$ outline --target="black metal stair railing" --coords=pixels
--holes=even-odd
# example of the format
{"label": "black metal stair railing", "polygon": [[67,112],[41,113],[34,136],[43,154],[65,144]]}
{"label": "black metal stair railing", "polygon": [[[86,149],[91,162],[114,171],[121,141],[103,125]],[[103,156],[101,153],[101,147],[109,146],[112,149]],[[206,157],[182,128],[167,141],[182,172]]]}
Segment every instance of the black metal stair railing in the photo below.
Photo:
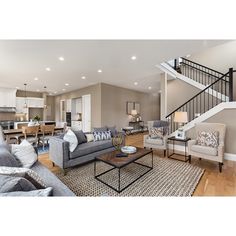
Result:
{"label": "black metal stair railing", "polygon": [[[228,72],[217,79],[215,79],[215,81],[209,85],[186,102],[180,106],[168,115],[166,117],[170,124],[170,127],[169,132],[171,133],[177,130],[178,128],[178,124],[174,122],[174,116],[175,112],[180,112],[178,111],[187,112],[188,116],[188,122],[190,122],[199,116],[208,111],[217,105],[222,102],[233,101],[233,74],[235,71],[231,67]],[[228,85],[225,84],[227,83]]]}

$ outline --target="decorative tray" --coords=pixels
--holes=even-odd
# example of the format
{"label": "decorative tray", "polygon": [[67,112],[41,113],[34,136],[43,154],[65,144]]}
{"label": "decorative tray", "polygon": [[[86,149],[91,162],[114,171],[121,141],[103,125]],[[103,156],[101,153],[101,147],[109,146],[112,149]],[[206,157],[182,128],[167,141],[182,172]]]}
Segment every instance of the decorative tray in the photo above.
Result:
{"label": "decorative tray", "polygon": [[132,154],[136,152],[137,151],[136,147],[130,146],[125,146],[121,148],[121,151],[124,153],[128,154]]}

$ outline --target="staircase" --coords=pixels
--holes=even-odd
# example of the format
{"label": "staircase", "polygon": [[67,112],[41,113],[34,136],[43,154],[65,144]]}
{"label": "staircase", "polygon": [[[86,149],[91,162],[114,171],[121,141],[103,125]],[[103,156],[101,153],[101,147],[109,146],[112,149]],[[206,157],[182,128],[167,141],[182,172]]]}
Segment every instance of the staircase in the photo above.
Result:
{"label": "staircase", "polygon": [[172,65],[168,62],[162,63],[159,67],[164,71],[177,79],[180,79],[200,89],[200,92],[195,95],[187,101],[165,117],[170,123],[170,128],[169,133],[173,136],[175,131],[179,128],[178,124],[174,122],[174,116],[175,112],[187,112],[188,116],[188,123],[182,128],[185,130],[192,128],[196,122],[201,122],[207,119],[211,116],[224,109],[236,107],[236,102],[232,103],[233,99],[233,73],[236,72],[233,68],[230,68],[228,72],[224,74],[212,69],[189,60],[185,58],[180,58],[178,63],[176,59]]}

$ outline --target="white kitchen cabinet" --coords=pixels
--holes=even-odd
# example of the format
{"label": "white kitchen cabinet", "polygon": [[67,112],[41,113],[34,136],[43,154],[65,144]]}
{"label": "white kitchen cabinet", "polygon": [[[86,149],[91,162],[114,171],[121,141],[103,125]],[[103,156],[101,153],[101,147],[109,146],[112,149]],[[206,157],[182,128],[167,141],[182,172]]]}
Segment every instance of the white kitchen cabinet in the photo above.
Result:
{"label": "white kitchen cabinet", "polygon": [[[24,108],[25,102],[26,101],[27,103],[27,100],[25,98],[21,97],[17,97],[16,100],[16,112],[17,114],[21,114],[24,113],[24,114],[28,113],[28,108]],[[28,107],[28,104],[27,105]]]}
{"label": "white kitchen cabinet", "polygon": [[41,98],[27,97],[28,105],[29,108],[44,108],[44,100],[45,99]]}
{"label": "white kitchen cabinet", "polygon": [[72,121],[71,124],[71,128],[76,131],[81,130],[82,130],[82,122],[80,121]]}
{"label": "white kitchen cabinet", "polygon": [[0,88],[0,107],[16,107],[16,89]]}
{"label": "white kitchen cabinet", "polygon": [[90,94],[82,96],[82,128],[83,132],[91,132],[91,95]]}
{"label": "white kitchen cabinet", "polygon": [[82,100],[83,99],[79,98],[77,99],[76,100],[76,114],[81,113],[82,113]]}
{"label": "white kitchen cabinet", "polygon": [[72,108],[72,99],[67,99],[66,102],[66,112],[71,112]]}

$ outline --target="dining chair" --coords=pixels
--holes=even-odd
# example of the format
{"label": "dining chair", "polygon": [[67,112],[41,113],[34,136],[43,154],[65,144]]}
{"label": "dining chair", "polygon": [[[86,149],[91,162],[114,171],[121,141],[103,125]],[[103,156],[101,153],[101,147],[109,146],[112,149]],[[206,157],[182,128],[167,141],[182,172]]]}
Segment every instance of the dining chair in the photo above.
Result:
{"label": "dining chair", "polygon": [[45,142],[46,142],[48,146],[48,142],[51,137],[54,136],[55,130],[55,125],[41,125],[40,127],[41,135],[39,139],[42,142],[43,146],[43,151],[45,147]]}
{"label": "dining chair", "polygon": [[38,136],[39,130],[39,126],[33,126],[27,127],[29,126],[23,126],[22,128],[22,132],[25,140],[26,140],[33,145],[38,146],[38,140],[39,142]]}

